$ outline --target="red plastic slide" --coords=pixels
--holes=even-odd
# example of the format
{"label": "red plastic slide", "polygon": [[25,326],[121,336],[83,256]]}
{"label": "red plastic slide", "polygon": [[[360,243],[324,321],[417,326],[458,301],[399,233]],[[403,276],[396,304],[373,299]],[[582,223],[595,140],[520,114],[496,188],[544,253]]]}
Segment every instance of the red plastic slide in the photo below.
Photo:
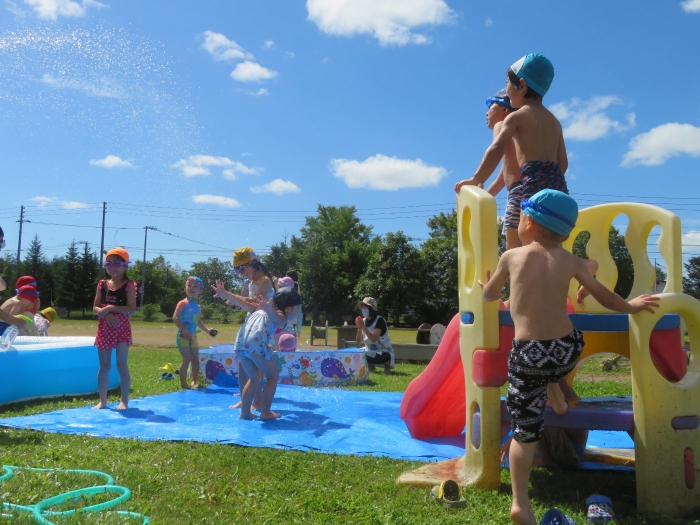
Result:
{"label": "red plastic slide", "polygon": [[459,435],[463,431],[466,421],[466,405],[464,373],[460,353],[459,331],[460,323],[460,315],[456,314],[449,324],[433,358],[423,372],[410,383],[404,394],[400,408],[400,416],[405,422],[412,437],[419,439]]}

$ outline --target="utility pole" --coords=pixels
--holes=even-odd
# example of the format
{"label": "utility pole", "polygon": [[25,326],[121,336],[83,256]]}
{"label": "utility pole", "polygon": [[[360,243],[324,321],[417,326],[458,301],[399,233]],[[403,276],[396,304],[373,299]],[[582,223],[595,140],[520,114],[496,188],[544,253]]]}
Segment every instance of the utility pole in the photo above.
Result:
{"label": "utility pole", "polygon": [[145,231],[144,246],[141,283],[140,292],[140,308],[142,308],[144,303],[145,287],[146,262],[147,235],[148,230],[156,230],[156,227],[146,226],[144,228]]}
{"label": "utility pole", "polygon": [[25,209],[23,205],[21,205],[21,210],[19,222],[19,233],[18,240],[17,259],[17,263],[19,266],[20,260],[21,245],[22,235],[22,228],[24,221],[25,223],[24,216],[24,209]]}
{"label": "utility pole", "polygon": [[102,219],[101,241],[100,254],[100,261],[99,266],[101,269],[103,265],[104,249],[104,244],[105,226],[106,206],[106,202],[103,202]]}

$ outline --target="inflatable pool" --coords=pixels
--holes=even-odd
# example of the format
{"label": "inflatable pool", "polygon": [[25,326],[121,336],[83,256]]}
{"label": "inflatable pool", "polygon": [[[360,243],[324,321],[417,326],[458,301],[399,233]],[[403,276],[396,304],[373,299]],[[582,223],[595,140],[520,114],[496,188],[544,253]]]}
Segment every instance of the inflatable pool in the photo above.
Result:
{"label": "inflatable pool", "polygon": [[[0,352],[0,405],[37,398],[82,395],[97,392],[97,374],[99,363],[94,337],[29,337],[19,336],[8,350]],[[119,386],[119,378],[116,366],[115,352],[112,352],[112,363],[108,384],[110,389]]]}
{"label": "inflatable pool", "polygon": [[[282,384],[291,384],[305,386],[335,386],[343,384],[353,384],[365,382],[369,376],[368,367],[363,349],[348,348],[341,350],[325,349],[290,352],[276,352],[275,356],[280,373],[278,382]],[[225,382],[237,384],[238,366],[238,360],[234,352],[233,345],[220,345],[200,350],[200,368],[209,382],[216,380],[220,384]]]}

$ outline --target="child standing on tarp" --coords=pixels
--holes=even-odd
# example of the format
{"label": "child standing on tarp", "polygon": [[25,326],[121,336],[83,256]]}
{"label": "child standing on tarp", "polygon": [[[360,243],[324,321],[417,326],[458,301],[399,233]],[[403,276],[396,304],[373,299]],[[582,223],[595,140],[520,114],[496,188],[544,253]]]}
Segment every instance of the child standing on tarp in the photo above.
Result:
{"label": "child standing on tarp", "polygon": [[116,349],[116,362],[120,378],[121,398],[116,410],[124,410],[128,408],[130,384],[130,373],[128,367],[128,357],[129,349],[132,344],[132,336],[129,315],[135,313],[137,284],[129,279],[126,273],[129,263],[129,254],[124,248],[115,248],[107,252],[104,265],[110,279],[99,281],[93,306],[93,311],[98,317],[98,329],[95,341],[98,351],[99,362],[98,381],[99,402],[93,409],[107,409],[107,396],[112,349]]}
{"label": "child standing on tarp", "polygon": [[[217,330],[207,328],[199,317],[200,307],[196,300],[204,289],[203,281],[198,277],[188,277],[185,286],[185,292],[187,297],[178,303],[172,318],[178,329],[176,342],[182,358],[182,362],[179,371],[180,382],[183,389],[190,388],[198,388],[199,366],[199,347],[196,333],[198,327],[213,338],[218,334]],[[191,377],[191,384],[187,384],[187,373],[190,363],[192,372]]]}
{"label": "child standing on tarp", "polygon": [[[271,407],[279,375],[279,370],[272,348],[275,332],[280,328],[284,328],[290,319],[294,317],[301,302],[299,294],[292,288],[282,288],[275,293],[272,300],[260,299],[252,300],[226,291],[224,283],[217,279],[216,286],[212,286],[215,292],[214,296],[225,299],[234,305],[245,309],[251,312],[239,330],[235,344],[235,351],[241,365],[249,379],[243,384],[239,376],[239,386],[241,390],[240,419],[254,419],[251,409],[254,396],[264,377],[267,381],[262,391],[260,414],[260,420],[280,418],[280,414],[272,411]],[[240,405],[232,405],[231,408],[236,408]]]}

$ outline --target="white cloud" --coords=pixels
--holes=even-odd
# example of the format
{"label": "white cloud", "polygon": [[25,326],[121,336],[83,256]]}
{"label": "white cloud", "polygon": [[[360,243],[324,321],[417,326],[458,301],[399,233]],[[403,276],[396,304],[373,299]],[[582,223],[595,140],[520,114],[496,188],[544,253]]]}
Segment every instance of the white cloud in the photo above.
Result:
{"label": "white cloud", "polygon": [[290,51],[285,51],[285,56],[287,56],[289,58],[294,59],[295,57],[295,53]]}
{"label": "white cloud", "polygon": [[55,20],[60,16],[75,17],[81,17],[85,15],[87,8],[91,7],[102,8],[107,6],[95,0],[82,0],[82,2],[71,0],[23,0],[25,4],[32,8],[40,18],[45,18]]}
{"label": "white cloud", "polygon": [[203,33],[204,37],[204,42],[202,46],[205,50],[211,54],[214,59],[218,61],[229,60],[235,60],[252,59],[253,55],[246,51],[234,41],[228,39],[225,35],[208,30]]}
{"label": "white cloud", "polygon": [[262,47],[264,48],[262,49],[270,49],[274,48],[275,44],[275,42],[271,40],[266,40],[268,41],[265,41]]}
{"label": "white cloud", "polygon": [[50,204],[55,204],[65,209],[81,209],[88,208],[89,204],[76,201],[62,201],[55,197],[36,196],[31,198],[30,197],[30,201],[38,203],[38,208],[44,208]]}
{"label": "white cloud", "polygon": [[249,92],[249,95],[257,97],[264,96],[268,96],[269,94],[269,90],[265,88],[261,88],[254,92]]}
{"label": "white cloud", "polygon": [[491,18],[489,17],[487,17],[485,21],[485,27],[488,28],[493,26],[493,22]]}
{"label": "white cloud", "polygon": [[689,124],[669,123],[657,127],[645,133],[640,134],[632,138],[629,145],[630,149],[625,155],[621,164],[624,167],[638,165],[654,166],[662,164],[672,157],[686,154],[695,157],[700,157],[700,128]]}
{"label": "white cloud", "polygon": [[680,4],[684,11],[689,13],[692,12],[700,12],[700,0],[685,0]]}
{"label": "white cloud", "polygon": [[225,168],[222,173],[229,180],[235,180],[237,173],[256,175],[265,170],[257,167],[249,167],[238,161],[233,161],[227,157],[219,157],[207,155],[192,155],[185,159],[181,159],[177,162],[171,165],[171,167],[179,169],[185,177],[202,176],[210,175],[210,167],[220,167]]}
{"label": "white cloud", "polygon": [[273,193],[277,195],[282,195],[288,193],[298,193],[302,191],[298,186],[290,181],[284,181],[281,179],[276,179],[271,182],[261,186],[254,186],[249,189],[254,193]]}
{"label": "white cloud", "polygon": [[691,230],[681,235],[682,246],[682,250],[684,253],[693,252],[700,253],[700,230]]}
{"label": "white cloud", "polygon": [[274,78],[278,76],[277,72],[268,69],[256,63],[248,61],[246,61],[237,65],[233,72],[230,74],[231,78],[240,82],[260,82]]}
{"label": "white cloud", "polygon": [[351,36],[358,34],[369,34],[378,40],[381,45],[427,44],[431,39],[424,34],[412,32],[415,28],[423,26],[434,26],[451,22],[457,16],[443,0],[355,0],[351,1],[325,0],[307,0],[308,19],[315,23],[322,31],[330,35]]}
{"label": "white cloud", "polygon": [[195,203],[202,204],[212,204],[224,207],[236,208],[240,208],[241,206],[240,202],[235,199],[227,197],[205,194],[199,195],[193,195],[191,200]]}
{"label": "white cloud", "polygon": [[19,17],[23,17],[27,15],[29,13],[25,11],[20,7],[12,0],[5,0],[6,5],[7,5],[6,9],[13,14]]}
{"label": "white cloud", "polygon": [[622,104],[622,100],[616,96],[610,95],[594,97],[588,100],[574,98],[567,102],[561,102],[553,104],[550,109],[557,118],[561,121],[565,138],[571,140],[590,141],[605,137],[612,131],[617,132],[623,132],[634,126],[636,118],[634,113],[627,114],[623,123],[608,116],[605,112],[610,106]]}
{"label": "white cloud", "polygon": [[125,99],[126,95],[123,89],[119,86],[113,85],[113,80],[101,79],[96,83],[87,82],[83,80],[72,79],[68,78],[59,78],[49,74],[46,74],[38,81],[44,84],[52,87],[64,89],[69,89],[77,91],[81,91],[89,96],[101,98],[110,98]]}
{"label": "white cloud", "polygon": [[108,155],[103,159],[93,159],[88,162],[92,165],[110,169],[113,168],[131,168],[135,167],[130,161],[124,160],[117,156],[113,155]]}
{"label": "white cloud", "polygon": [[421,159],[407,160],[378,154],[361,162],[355,160],[335,159],[331,161],[330,168],[335,176],[344,180],[347,186],[351,188],[367,188],[381,190],[396,190],[404,188],[435,186],[447,175],[447,170],[442,167],[428,166]]}

